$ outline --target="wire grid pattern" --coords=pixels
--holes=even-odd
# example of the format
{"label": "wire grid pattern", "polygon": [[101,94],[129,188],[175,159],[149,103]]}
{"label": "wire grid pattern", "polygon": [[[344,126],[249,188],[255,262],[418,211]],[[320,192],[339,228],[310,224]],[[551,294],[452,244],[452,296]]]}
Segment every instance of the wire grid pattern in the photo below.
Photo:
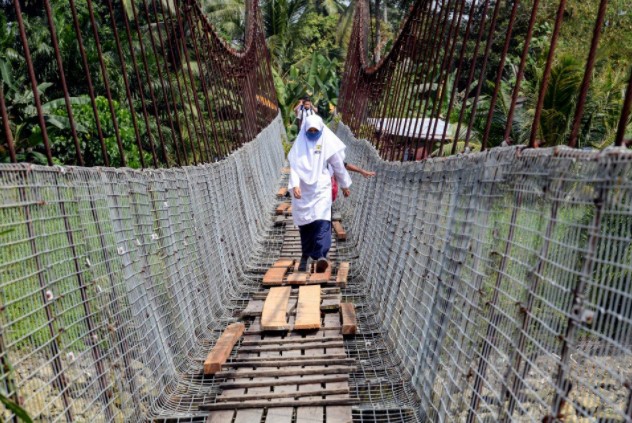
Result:
{"label": "wire grid pattern", "polygon": [[[191,421],[208,415],[197,410],[199,404],[217,393],[215,380],[201,376],[202,363],[227,322],[233,321],[233,310],[254,282],[253,265],[245,265],[252,256],[265,267],[268,253],[263,240],[269,236],[267,225],[274,208],[274,193],[283,161],[281,138],[284,130],[279,116],[255,139],[224,160],[212,164],[172,169],[136,171],[128,169],[1,165],[0,170],[0,292],[2,296],[0,344],[0,386],[36,420],[77,422],[169,420]],[[5,422],[15,418],[5,409],[1,416]]]}
{"label": "wire grid pattern", "polygon": [[[343,123],[336,130],[347,145],[347,161],[378,173],[374,179],[355,179],[352,196],[338,203],[350,241],[341,253],[354,259],[352,281],[345,298],[357,301],[360,337],[346,343],[348,351],[361,357],[355,377],[358,397],[371,400],[381,419],[371,418],[371,404],[363,404],[353,413],[356,421],[441,421],[486,422],[523,421],[632,422],[632,291],[632,154],[618,147],[601,152],[576,151],[567,148],[527,150],[506,147],[482,153],[411,163],[384,162],[367,140],[357,140]],[[401,416],[407,405],[414,408],[414,418]],[[400,406],[390,417],[384,415],[395,402]],[[365,392],[368,385],[380,394],[372,398]],[[371,340],[377,333],[385,338],[379,344]]]}

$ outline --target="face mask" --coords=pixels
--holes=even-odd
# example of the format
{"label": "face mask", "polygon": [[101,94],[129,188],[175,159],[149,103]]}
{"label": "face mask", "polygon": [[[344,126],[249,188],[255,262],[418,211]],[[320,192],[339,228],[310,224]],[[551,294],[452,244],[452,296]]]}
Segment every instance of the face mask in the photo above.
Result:
{"label": "face mask", "polygon": [[311,132],[307,131],[306,134],[306,136],[309,141],[317,141],[320,137],[322,132],[321,131],[317,132]]}

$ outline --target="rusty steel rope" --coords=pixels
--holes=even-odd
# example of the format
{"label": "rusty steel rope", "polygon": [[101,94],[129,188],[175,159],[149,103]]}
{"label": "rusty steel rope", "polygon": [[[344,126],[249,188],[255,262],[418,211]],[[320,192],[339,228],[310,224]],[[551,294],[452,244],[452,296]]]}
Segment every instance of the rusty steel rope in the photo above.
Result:
{"label": "rusty steel rope", "polygon": [[[56,155],[61,148],[66,158],[62,164],[94,166],[166,167],[213,162],[222,159],[252,139],[277,116],[278,110],[259,9],[256,1],[248,1],[244,48],[238,51],[218,36],[195,0],[172,2],[107,0],[103,2],[70,0],[67,4],[51,0],[43,0],[43,11],[35,11],[15,0],[3,6],[7,11],[7,18],[19,35],[18,52],[23,58],[34,105],[37,124],[30,129],[41,134],[41,146],[21,146],[16,138],[18,122],[13,122],[12,103],[3,84],[0,100],[4,129],[0,147],[7,152],[7,160],[16,164],[31,147],[42,153],[48,164],[60,163]],[[47,25],[52,61],[44,71],[32,53],[38,40],[29,19]],[[77,115],[77,97],[90,108],[93,129],[89,134]],[[57,111],[46,107],[41,86],[48,82],[59,97]],[[60,28],[54,14],[67,12],[72,26]],[[60,39],[60,33],[74,30],[72,44]],[[64,131],[54,126],[61,117],[68,124]],[[66,147],[58,146],[60,134],[67,139]],[[55,76],[50,78],[52,66]]]}
{"label": "rusty steel rope", "polygon": [[[374,25],[372,11],[366,0],[357,1],[353,26],[341,90],[338,110],[343,120],[355,134],[370,141],[385,159],[403,161],[467,152],[472,149],[483,150],[500,145],[525,144],[530,147],[553,146],[543,132],[543,123],[552,112],[546,100],[555,94],[551,79],[560,60],[558,45],[566,24],[565,16],[569,13],[566,0],[553,1],[554,11],[544,11],[540,0],[504,2],[491,0],[472,2],[465,0],[415,1],[389,51],[378,63],[372,63],[368,49]],[[592,118],[587,106],[595,80],[600,50],[600,40],[614,26],[607,21],[621,6],[612,1],[602,0],[596,6],[592,33],[586,35],[585,50],[576,58],[583,71],[572,99],[568,125],[556,145],[563,144],[573,147],[589,148],[593,146],[581,132]],[[630,85],[620,101],[621,112],[617,135],[594,144],[622,146],[630,131]],[[540,71],[531,70],[529,62],[535,60],[534,49],[541,51]],[[532,95],[525,106],[524,82],[528,74]],[[618,64],[624,72],[630,65],[629,58]],[[501,132],[491,128],[503,121]],[[521,117],[520,128],[516,127],[516,117]],[[549,28],[543,39],[542,27]]]}

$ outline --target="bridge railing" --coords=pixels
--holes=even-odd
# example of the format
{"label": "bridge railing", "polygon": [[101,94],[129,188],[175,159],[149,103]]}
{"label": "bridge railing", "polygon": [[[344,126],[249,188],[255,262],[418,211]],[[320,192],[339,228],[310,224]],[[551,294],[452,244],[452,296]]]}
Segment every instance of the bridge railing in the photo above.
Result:
{"label": "bridge railing", "polygon": [[[407,389],[418,394],[421,402],[412,404],[420,421],[493,422],[632,422],[632,207],[632,155],[624,148],[588,152],[566,147],[521,150],[515,147],[498,148],[481,153],[403,163],[382,160],[375,149],[342,124],[337,131],[346,144],[349,162],[377,172],[376,179],[355,179],[352,196],[340,200],[349,238],[359,256],[355,263],[357,292],[368,297],[359,311],[359,333],[384,333],[388,339],[384,346],[367,334],[365,348],[372,352],[380,348],[395,356],[394,363],[401,363],[396,376],[411,382]],[[393,400],[392,378],[371,379],[371,388],[386,393],[372,404],[378,408],[388,408],[411,397],[401,393]],[[357,372],[361,374],[372,367],[369,359]]]}
{"label": "bridge railing", "polygon": [[[248,258],[267,247],[261,246],[272,210],[284,153],[279,139],[285,130],[279,117],[251,141],[225,159],[212,164],[146,170],[5,164],[0,165],[0,393],[24,408],[35,421],[94,422],[135,422],[168,419],[190,421],[204,420],[209,413],[200,411],[198,405],[215,397],[220,382],[202,375],[202,364],[226,324],[236,320],[233,314],[245,290],[254,288],[256,279],[249,277]],[[17,421],[17,415],[0,405],[0,421]]]}
{"label": "bridge railing", "polygon": [[0,58],[3,82],[0,87],[0,109],[4,129],[0,135],[0,161],[89,166],[95,165],[139,168],[208,163],[221,159],[256,136],[278,113],[268,56],[256,1],[246,1],[246,38],[242,51],[235,50],[216,34],[195,0],[141,1],[47,0],[37,3],[15,0],[1,5],[3,16],[2,52]]}
{"label": "bridge railing", "polygon": [[[623,145],[632,138],[630,111],[632,100],[632,64],[626,49],[620,58],[611,51],[619,36],[626,36],[631,19],[625,3],[605,0],[580,6],[565,1],[421,0],[415,1],[389,52],[376,65],[369,61],[368,38],[376,23],[367,1],[357,1],[354,23],[340,96],[339,108],[343,121],[359,136],[372,142],[384,158],[392,160],[415,160],[472,150],[484,150],[495,146],[524,144],[530,147],[561,145],[602,148],[608,145]],[[592,27],[569,31],[569,15],[583,14],[584,22],[594,20]],[[606,90],[597,98],[595,94],[597,75],[610,71]],[[561,41],[584,46],[572,50],[577,57],[558,56]],[[603,48],[600,43],[605,37],[610,45]]]}

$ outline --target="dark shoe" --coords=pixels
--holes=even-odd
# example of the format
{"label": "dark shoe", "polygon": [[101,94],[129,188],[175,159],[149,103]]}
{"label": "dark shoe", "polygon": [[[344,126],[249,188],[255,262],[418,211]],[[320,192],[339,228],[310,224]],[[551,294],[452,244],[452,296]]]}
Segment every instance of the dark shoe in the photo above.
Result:
{"label": "dark shoe", "polygon": [[300,272],[305,272],[307,269],[307,265],[308,257],[306,256],[302,256],[299,263],[298,270]]}
{"label": "dark shoe", "polygon": [[318,273],[324,273],[327,269],[329,267],[329,263],[327,259],[323,257],[322,257],[317,260],[315,268],[315,272]]}

